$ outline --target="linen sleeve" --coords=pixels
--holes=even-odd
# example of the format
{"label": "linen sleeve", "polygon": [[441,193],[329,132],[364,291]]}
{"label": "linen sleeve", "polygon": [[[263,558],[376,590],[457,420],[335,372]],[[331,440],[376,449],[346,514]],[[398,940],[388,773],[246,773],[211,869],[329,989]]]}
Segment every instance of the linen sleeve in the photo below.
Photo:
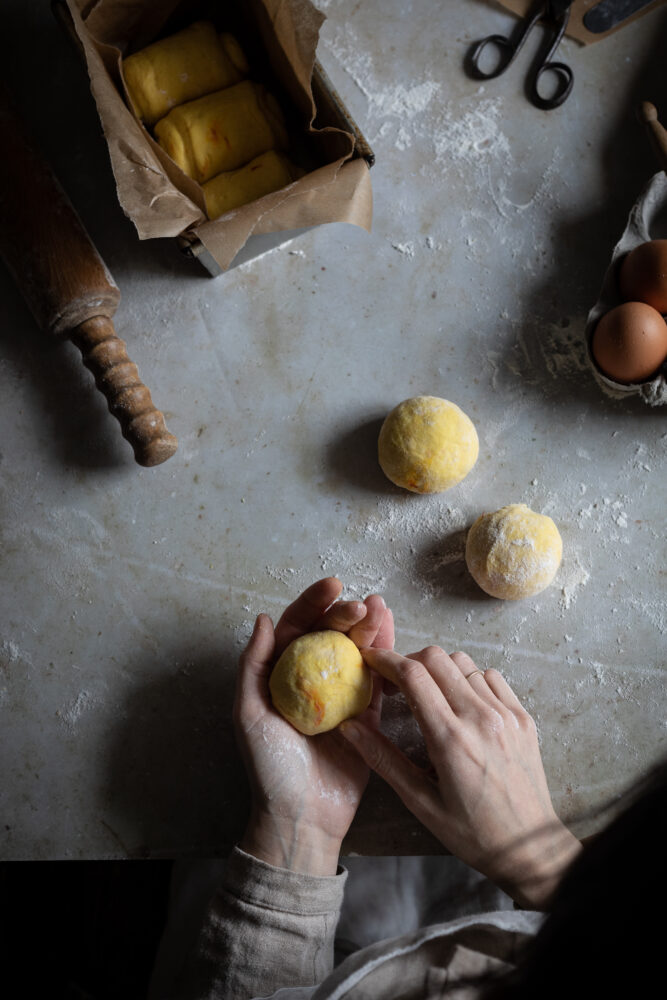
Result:
{"label": "linen sleeve", "polygon": [[319,984],[333,969],[334,939],[347,873],[341,868],[335,876],[312,876],[274,867],[247,854],[237,847],[230,856],[221,885],[210,902],[196,946],[180,978],[176,996],[188,1000],[242,1000],[269,995],[282,987]]}

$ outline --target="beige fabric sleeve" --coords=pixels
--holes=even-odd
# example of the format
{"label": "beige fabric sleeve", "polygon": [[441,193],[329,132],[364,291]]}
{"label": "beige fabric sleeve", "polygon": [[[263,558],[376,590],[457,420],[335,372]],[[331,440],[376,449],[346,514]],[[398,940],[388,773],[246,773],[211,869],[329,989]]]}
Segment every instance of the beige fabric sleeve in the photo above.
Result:
{"label": "beige fabric sleeve", "polygon": [[229,859],[222,884],[211,901],[196,948],[181,977],[175,997],[191,1000],[236,1000],[269,995],[281,987],[314,985],[322,981],[332,970],[334,938],[347,874],[342,868],[335,876],[311,876],[273,867],[235,848]]}

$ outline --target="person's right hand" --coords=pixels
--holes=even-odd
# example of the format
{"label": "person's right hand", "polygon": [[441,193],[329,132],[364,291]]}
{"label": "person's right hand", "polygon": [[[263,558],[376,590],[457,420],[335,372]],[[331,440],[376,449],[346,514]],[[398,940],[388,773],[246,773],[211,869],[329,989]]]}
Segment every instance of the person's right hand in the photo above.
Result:
{"label": "person's right hand", "polygon": [[455,855],[493,880],[521,905],[543,909],[565,869],[582,846],[559,820],[552,805],[541,758],[534,721],[496,669],[480,671],[465,653],[448,654],[433,645],[409,657],[381,649],[362,649],[366,663],[402,692],[422,732],[435,776],[419,768],[379,731],[355,719],[341,724],[340,731],[351,741],[367,764],[391,785],[414,815]]}

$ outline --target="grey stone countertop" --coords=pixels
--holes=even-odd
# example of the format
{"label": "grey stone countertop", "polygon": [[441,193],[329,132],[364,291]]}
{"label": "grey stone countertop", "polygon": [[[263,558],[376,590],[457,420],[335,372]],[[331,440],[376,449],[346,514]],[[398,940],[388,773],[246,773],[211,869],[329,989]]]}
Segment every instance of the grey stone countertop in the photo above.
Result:
{"label": "grey stone countertop", "polygon": [[[87,77],[46,4],[9,0],[2,16],[15,41],[4,58],[23,111],[123,292],[115,324],[181,447],[157,469],[139,469],[72,344],[56,346],[39,334],[7,272],[0,269],[1,556],[0,673],[0,856],[11,859],[215,856],[224,853],[239,835],[247,807],[246,782],[230,728],[237,659],[258,611],[277,616],[302,588],[324,575],[339,575],[350,598],[380,591],[394,611],[400,652],[436,643],[501,670],[536,719],[555,807],[584,834],[599,827],[599,811],[664,751],[665,529],[665,408],[607,398],[588,370],[582,339],[586,318],[633,203],[657,167],[634,110],[641,98],[667,109],[664,55],[667,13],[662,7],[590,48],[565,39],[558,54],[575,69],[575,88],[563,107],[546,113],[529,105],[522,88],[533,42],[510,72],[484,84],[465,76],[462,57],[475,38],[512,27],[511,14],[489,3],[326,0],[318,56],[376,153],[373,234],[344,224],[322,227],[212,280],[169,240],[140,242],[120,207]],[[463,483],[438,496],[416,496],[391,486],[376,463],[379,422],[398,401],[421,392],[452,399],[473,419],[480,437],[480,460]],[[535,598],[510,603],[487,598],[469,578],[462,555],[466,528],[480,512],[521,501],[557,521],[565,554],[555,583]],[[379,780],[373,779],[345,846],[347,852],[420,854],[440,849]],[[419,739],[401,701],[392,700],[384,725],[407,751],[419,754]]]}

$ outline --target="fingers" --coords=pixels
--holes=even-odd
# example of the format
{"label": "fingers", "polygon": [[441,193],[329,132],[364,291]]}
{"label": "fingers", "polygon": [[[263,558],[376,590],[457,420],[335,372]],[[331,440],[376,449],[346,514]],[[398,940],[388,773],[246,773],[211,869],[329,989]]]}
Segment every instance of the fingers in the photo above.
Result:
{"label": "fingers", "polygon": [[238,711],[252,713],[260,704],[264,705],[268,698],[268,678],[272,664],[275,646],[275,636],[272,621],[266,614],[260,614],[257,618],[249,641],[240,658],[237,680],[235,706]]}
{"label": "fingers", "polygon": [[329,577],[317,582],[303,592],[283,613],[276,627],[276,656],[280,654],[293,639],[313,629],[331,629],[347,633],[357,645],[370,645],[374,644],[393,645],[394,637],[393,616],[379,595],[372,595],[364,601],[337,601],[342,589],[342,583],[335,577]]}
{"label": "fingers", "polygon": [[497,699],[494,693],[487,683],[486,678],[486,671],[479,669],[476,664],[469,655],[463,652],[455,652],[450,655],[452,660],[458,668],[464,680],[481,699],[496,708],[497,704]]}
{"label": "fingers", "polygon": [[383,690],[384,682],[382,677],[375,673],[372,673],[372,693],[370,702],[368,706],[357,718],[362,722],[367,722],[370,726],[375,726],[379,725],[381,715],[383,698]]}
{"label": "fingers", "polygon": [[[429,646],[419,652],[411,654],[410,658],[423,663],[456,715],[464,715],[467,711],[479,708],[479,700],[476,689],[468,681],[453,659],[438,646]],[[473,663],[471,670],[477,669]]]}
{"label": "fingers", "polygon": [[468,681],[452,658],[439,647],[435,646],[429,646],[415,656],[425,663],[448,702],[457,715],[462,715],[468,710],[478,705],[478,698],[476,690]]}
{"label": "fingers", "polygon": [[360,622],[367,617],[367,608],[365,602],[356,600],[357,601],[336,601],[313,626],[316,629],[330,629],[350,634],[351,630]]}
{"label": "fingers", "polygon": [[316,582],[309,587],[283,612],[276,627],[276,655],[280,654],[289,643],[298,636],[310,630],[320,621],[327,611],[336,601],[342,590],[342,583],[336,577],[328,577]]}
{"label": "fingers", "polygon": [[396,746],[379,731],[368,726],[358,718],[342,723],[339,729],[343,735],[355,748],[367,765],[384,779],[396,792],[410,811],[427,827],[431,827],[440,806],[440,797],[436,786],[428,777],[425,772],[411,762]]}
{"label": "fingers", "polygon": [[389,608],[385,608],[383,619],[374,642],[372,645],[377,648],[386,649],[390,650],[394,648],[395,638],[394,618],[392,612]]}
{"label": "fingers", "polygon": [[497,670],[490,668],[485,673],[485,679],[487,684],[501,703],[509,710],[513,713],[520,723],[524,723],[531,728],[535,728],[533,720],[507,682]]}
{"label": "fingers", "polygon": [[401,690],[420,727],[426,740],[442,735],[443,729],[447,723],[453,721],[454,714],[452,709],[426,665],[418,659],[409,659],[393,651],[365,648],[360,651],[367,665]]}
{"label": "fingers", "polygon": [[470,656],[463,652],[455,652],[451,654],[451,658],[461,672],[463,676],[467,679],[479,669],[476,664]]}
{"label": "fingers", "polygon": [[530,719],[509,687],[496,670],[480,671],[468,654],[458,652],[449,656],[438,646],[430,646],[405,658],[396,653],[374,649],[361,649],[366,663],[385,679],[385,694],[397,689],[404,695],[427,741],[442,738],[443,727],[452,722],[455,717],[478,717],[484,705],[502,715],[508,711],[521,722],[525,716]]}
{"label": "fingers", "polygon": [[502,707],[510,712],[519,720],[530,717],[509,685],[498,671],[492,668],[481,671],[469,655],[462,652],[451,653],[451,658],[460,670],[467,682],[475,691],[480,698],[497,710]]}
{"label": "fingers", "polygon": [[359,647],[371,646],[377,643],[377,638],[384,624],[384,620],[387,609],[383,598],[376,594],[370,596],[363,602],[364,616],[348,630],[348,637]]}

